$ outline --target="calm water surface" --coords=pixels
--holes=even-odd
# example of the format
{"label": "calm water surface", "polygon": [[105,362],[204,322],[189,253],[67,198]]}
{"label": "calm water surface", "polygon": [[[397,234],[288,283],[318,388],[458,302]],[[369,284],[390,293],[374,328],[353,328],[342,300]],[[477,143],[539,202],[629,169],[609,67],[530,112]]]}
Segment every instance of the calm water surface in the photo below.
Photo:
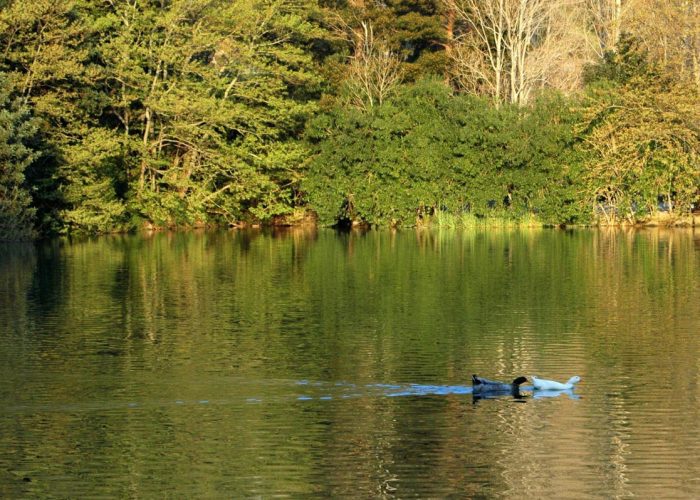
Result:
{"label": "calm water surface", "polygon": [[[689,230],[611,231],[493,230],[486,232],[378,232],[340,234],[330,231],[188,233],[0,246],[0,497],[227,497],[320,496],[349,497],[666,498],[699,498],[700,490],[700,233]],[[576,374],[583,379],[573,393],[540,398],[526,386],[523,398],[474,399],[469,382],[472,373],[507,380],[522,374],[565,380]]]}

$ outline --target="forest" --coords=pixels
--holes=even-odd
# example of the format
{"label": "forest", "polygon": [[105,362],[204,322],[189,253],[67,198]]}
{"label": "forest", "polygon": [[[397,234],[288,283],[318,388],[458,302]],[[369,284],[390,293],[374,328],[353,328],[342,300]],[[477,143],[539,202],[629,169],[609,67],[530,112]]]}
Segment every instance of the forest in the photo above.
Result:
{"label": "forest", "polygon": [[29,239],[46,235],[119,232],[182,227],[317,223],[401,227],[436,224],[462,226],[493,221],[547,225],[645,223],[659,218],[673,224],[700,207],[700,0],[0,0],[0,239]]}

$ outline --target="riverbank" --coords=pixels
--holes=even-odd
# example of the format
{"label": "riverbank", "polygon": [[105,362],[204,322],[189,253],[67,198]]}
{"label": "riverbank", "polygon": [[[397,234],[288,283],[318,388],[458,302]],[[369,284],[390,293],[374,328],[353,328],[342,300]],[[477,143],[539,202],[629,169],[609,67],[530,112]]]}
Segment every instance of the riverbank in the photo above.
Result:
{"label": "riverbank", "polygon": [[[455,215],[447,212],[436,211],[433,215],[417,218],[414,226],[403,226],[423,229],[436,228],[474,229],[505,228],[588,227],[656,227],[675,228],[700,227],[700,213],[695,213],[679,216],[666,212],[659,212],[653,215],[637,221],[622,220],[610,221],[600,220],[590,224],[547,224],[532,213],[517,217],[506,213],[501,213],[483,216],[479,216],[469,213]],[[321,227],[315,212],[299,210],[287,216],[278,217],[267,223],[241,221],[227,226],[232,229],[256,229],[266,227]],[[156,226],[148,222],[141,227],[144,232],[158,232],[171,230],[212,229],[221,226],[202,224],[196,224],[189,226]],[[369,229],[382,227],[357,220],[344,222],[335,227],[364,228]]]}

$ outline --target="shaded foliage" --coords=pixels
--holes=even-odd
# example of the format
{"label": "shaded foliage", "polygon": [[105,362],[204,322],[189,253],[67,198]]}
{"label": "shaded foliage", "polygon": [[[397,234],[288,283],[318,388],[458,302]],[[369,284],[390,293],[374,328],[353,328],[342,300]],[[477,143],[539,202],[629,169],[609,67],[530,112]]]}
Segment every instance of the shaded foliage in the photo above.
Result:
{"label": "shaded foliage", "polygon": [[602,82],[607,82],[615,84],[624,84],[635,78],[647,77],[653,71],[653,67],[648,60],[647,53],[640,40],[629,34],[623,34],[615,50],[609,50],[604,53],[602,61],[596,64],[589,65],[584,72],[584,81],[588,84],[594,84]]}
{"label": "shaded foliage", "polygon": [[[326,9],[326,20],[337,32],[341,32],[346,43],[335,44],[335,53],[342,56],[348,53],[352,53],[355,34],[360,32],[362,22],[372,26],[378,39],[382,41],[385,48],[397,54],[402,62],[402,73],[407,81],[412,82],[430,75],[441,75],[445,73],[448,60],[445,51],[447,33],[444,26],[445,8],[440,0],[388,0],[384,2],[341,0],[324,0],[320,2]],[[328,70],[335,74],[336,83],[343,80],[343,58],[333,57],[328,60],[329,66]]]}
{"label": "shaded foliage", "polygon": [[30,116],[28,111],[19,100],[10,96],[9,86],[4,75],[0,73],[0,239],[26,239],[34,236],[34,219],[36,210],[32,206],[32,201],[25,173],[27,168],[37,155],[30,145],[36,133],[36,122]]}

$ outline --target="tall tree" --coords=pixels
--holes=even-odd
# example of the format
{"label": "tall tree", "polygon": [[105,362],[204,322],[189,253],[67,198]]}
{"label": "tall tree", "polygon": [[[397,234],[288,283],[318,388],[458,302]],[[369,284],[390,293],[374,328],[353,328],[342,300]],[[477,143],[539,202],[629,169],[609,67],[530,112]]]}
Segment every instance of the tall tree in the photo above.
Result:
{"label": "tall tree", "polygon": [[10,87],[7,82],[5,75],[0,73],[0,240],[11,239],[26,239],[34,236],[34,219],[35,211],[31,205],[32,201],[28,187],[25,182],[25,170],[36,156],[29,143],[36,133],[36,122],[30,116],[27,109],[22,106],[19,99],[12,99],[10,95]]}
{"label": "tall tree", "polygon": [[[448,44],[449,34],[444,25],[444,19],[448,14],[444,9],[441,0],[389,0],[382,2],[374,0],[327,0],[320,3],[326,8],[325,20],[339,38],[345,41],[345,50],[351,57],[356,56],[364,49],[363,45],[367,38],[366,27],[371,25],[373,42],[395,56],[401,61],[401,74],[406,81],[411,82],[427,75],[442,75],[446,72],[447,59],[445,49]],[[343,72],[337,72],[338,78],[343,79]]]}
{"label": "tall tree", "polygon": [[304,155],[303,148],[295,139],[306,117],[314,108],[311,98],[318,81],[311,56],[304,48],[311,38],[323,35],[308,19],[308,5],[284,0],[245,1],[234,4],[219,0],[178,0],[165,4],[112,0],[112,12],[118,29],[101,47],[110,75],[113,110],[124,137],[129,193],[135,210],[146,220],[161,224],[205,222],[213,218],[234,222],[248,215],[265,218],[286,212],[291,206]]}
{"label": "tall tree", "polygon": [[627,16],[627,14],[634,9],[629,3],[637,1],[635,0],[614,0],[585,0],[585,6],[588,19],[588,26],[593,36],[591,38],[593,42],[591,46],[601,59],[607,51],[615,51],[620,40],[624,25],[623,21]]}
{"label": "tall tree", "polygon": [[44,214],[51,213],[52,218],[60,220],[62,227],[78,226],[91,231],[117,226],[123,218],[125,207],[119,192],[121,178],[117,169],[119,154],[116,141],[111,130],[100,127],[100,118],[106,106],[106,97],[101,88],[106,78],[94,48],[106,26],[100,19],[101,8],[93,2],[82,0],[39,0],[28,3],[14,0],[0,12],[2,59],[0,63],[7,72],[14,89],[39,120],[40,128],[46,141],[41,162],[32,166],[32,175],[39,189],[35,197]]}
{"label": "tall tree", "polygon": [[454,75],[457,85],[465,90],[491,97],[495,103],[508,102],[522,105],[528,102],[535,90],[545,87],[551,87],[566,91],[572,90],[579,85],[581,71],[587,59],[584,39],[575,23],[580,16],[580,9],[576,2],[565,0],[554,1],[538,0],[523,2],[516,0],[443,0],[448,10],[454,12],[460,25],[451,53]]}
{"label": "tall tree", "polygon": [[593,85],[589,93],[581,129],[582,149],[588,158],[583,180],[586,186],[588,203],[592,210],[613,221],[621,217],[634,221],[656,212],[660,202],[672,213],[682,215],[688,212],[700,193],[700,125],[697,119],[700,114],[700,96],[697,89],[676,80],[649,64],[639,46],[626,41],[623,36],[622,50],[617,57],[608,59],[597,75],[608,81],[601,85]]}
{"label": "tall tree", "polygon": [[651,60],[679,78],[695,85],[700,89],[700,0],[636,0],[635,8],[629,12],[627,25],[628,31],[637,37],[644,46]]}
{"label": "tall tree", "polygon": [[233,4],[220,0],[177,0],[164,4],[112,0],[117,30],[101,48],[108,68],[114,105],[112,109],[120,124],[124,137],[128,168],[127,178],[134,205],[144,218],[159,224],[205,221],[214,216],[233,223],[248,214],[264,218],[289,211],[304,155],[303,146],[294,139],[314,105],[311,99],[320,82],[314,71],[312,57],[303,47],[314,37],[322,37],[322,32],[308,21],[309,5],[285,0],[248,0]]}
{"label": "tall tree", "polygon": [[354,38],[360,46],[355,48],[354,54],[350,59],[346,83],[347,92],[351,103],[359,108],[368,109],[381,104],[395,89],[401,81],[401,62],[398,56],[375,41],[373,27],[368,23],[362,23],[362,31]]}

